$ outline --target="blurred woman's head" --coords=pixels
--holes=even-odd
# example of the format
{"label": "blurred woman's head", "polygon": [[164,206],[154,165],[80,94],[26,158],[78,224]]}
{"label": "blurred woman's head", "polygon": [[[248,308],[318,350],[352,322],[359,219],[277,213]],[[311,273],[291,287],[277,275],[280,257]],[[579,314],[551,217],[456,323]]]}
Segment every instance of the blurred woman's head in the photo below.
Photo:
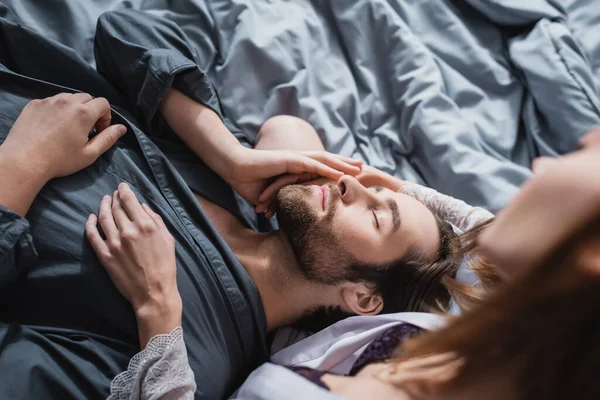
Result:
{"label": "blurred woman's head", "polygon": [[600,379],[596,379],[600,366],[600,235],[600,132],[586,138],[584,149],[547,166],[542,174],[529,182],[515,199],[481,235],[479,241],[483,254],[491,259],[509,284],[499,288],[480,304],[450,322],[445,328],[405,342],[394,359],[367,367],[360,372],[357,379],[342,389],[349,399],[362,390],[379,391],[379,398],[412,399],[582,399],[600,399]]}
{"label": "blurred woman's head", "polygon": [[[490,387],[501,382],[503,399],[563,399],[567,398],[588,399],[600,399],[600,381],[596,376],[600,366],[600,277],[600,219],[595,219],[548,256],[544,261],[489,298],[480,306],[453,321],[444,329],[406,343],[395,362],[397,374],[390,376],[390,381],[400,385],[411,382],[410,386],[417,389],[414,394],[426,394],[459,392],[472,393],[472,384],[488,382]],[[431,371],[422,365],[418,371],[398,361],[420,359],[425,362],[433,354],[449,357],[441,366],[438,361],[432,364],[445,373],[444,379],[431,380]],[[477,390],[486,389],[479,386]]]}

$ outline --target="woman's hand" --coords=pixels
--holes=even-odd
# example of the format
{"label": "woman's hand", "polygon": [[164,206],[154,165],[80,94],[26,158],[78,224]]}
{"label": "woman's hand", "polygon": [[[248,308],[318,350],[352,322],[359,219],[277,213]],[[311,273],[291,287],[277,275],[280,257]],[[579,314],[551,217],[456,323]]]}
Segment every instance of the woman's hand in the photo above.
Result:
{"label": "woman's hand", "polygon": [[[44,176],[47,180],[72,174],[92,164],[98,157],[112,146],[126,131],[126,127],[122,125],[110,125],[111,119],[110,105],[105,98],[95,98],[85,93],[62,93],[52,97],[32,101],[27,104],[15,122],[2,146],[2,150],[7,152],[14,158],[15,162],[26,161],[27,165],[35,168],[37,173]],[[92,140],[88,138],[94,126],[98,133]]]}
{"label": "woman's hand", "polygon": [[401,188],[405,181],[403,181],[375,168],[368,165],[364,165],[360,174],[356,178],[363,186],[367,187],[381,186],[389,189],[393,191],[397,191]]}
{"label": "woman's hand", "polygon": [[[275,200],[275,197],[279,190],[285,186],[293,184],[314,185],[321,185],[337,181],[327,178],[316,177],[306,172],[305,174],[288,174],[280,177],[273,182],[260,194],[258,203],[254,210],[258,213],[264,213],[267,218],[272,217],[275,213],[272,206]],[[364,164],[359,174],[354,177],[365,187],[381,186],[397,192],[405,182],[375,168]]]}
{"label": "woman's hand", "polygon": [[320,186],[329,183],[336,183],[336,180],[321,177],[308,173],[304,174],[290,174],[279,177],[262,192],[259,197],[259,201],[255,208],[255,213],[264,213],[266,218],[270,218],[275,215],[275,209],[273,206],[275,202],[276,196],[280,189],[288,185],[298,184],[303,185],[316,185]]}
{"label": "woman's hand", "polygon": [[[0,147],[0,204],[22,215],[27,213],[32,202],[44,185],[51,179],[68,175],[78,171],[92,164],[98,157],[112,146],[127,130],[123,125],[110,125],[111,115],[109,103],[104,98],[93,98],[89,94],[81,93],[73,94],[63,93],[43,100],[33,100],[26,105],[10,130],[5,140]],[[99,133],[90,140],[89,135],[94,126]]]}
{"label": "woman's hand", "polygon": [[344,174],[356,175],[360,173],[362,164],[360,161],[326,152],[305,152],[270,150],[256,150],[242,147],[237,150],[234,158],[235,162],[229,175],[224,178],[242,197],[254,204],[258,204],[260,195],[274,178],[283,175],[293,175],[304,178],[313,179],[320,177],[324,177],[337,180]]}
{"label": "woman's hand", "polygon": [[325,152],[304,152],[248,149],[240,144],[238,140],[227,128],[217,113],[208,107],[189,98],[177,90],[171,89],[165,96],[160,105],[160,111],[173,130],[207,165],[228,183],[244,198],[253,204],[257,204],[259,195],[273,178],[286,174],[301,174],[305,173],[337,179],[344,174],[357,175],[360,171],[361,162]]}
{"label": "woman's hand", "polygon": [[[86,234],[100,261],[119,290],[132,305],[138,320],[141,347],[143,348],[152,336],[162,333],[168,333],[177,326],[181,325],[182,303],[177,287],[176,276],[175,242],[159,215],[155,213],[145,204],[141,205],[127,184],[122,183],[112,197],[106,195],[101,201],[99,216],[90,215],[86,224]],[[102,239],[97,228],[98,221],[107,239]]]}

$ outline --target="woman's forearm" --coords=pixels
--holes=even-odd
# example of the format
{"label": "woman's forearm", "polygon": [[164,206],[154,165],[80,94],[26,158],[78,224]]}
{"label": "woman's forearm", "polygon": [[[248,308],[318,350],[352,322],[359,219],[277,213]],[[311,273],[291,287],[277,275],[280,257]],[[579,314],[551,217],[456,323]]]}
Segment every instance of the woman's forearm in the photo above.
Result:
{"label": "woman's forearm", "polygon": [[143,307],[135,310],[140,344],[140,348],[144,349],[152,337],[161,334],[168,334],[174,329],[182,324],[182,302],[180,296],[176,295],[171,298],[156,304]]}
{"label": "woman's forearm", "polygon": [[210,108],[191,99],[182,93],[174,89],[170,89],[160,104],[160,111],[165,119],[177,135],[213,170],[226,180],[231,176],[236,156],[236,151],[242,149],[241,145],[224,124],[218,115]]}

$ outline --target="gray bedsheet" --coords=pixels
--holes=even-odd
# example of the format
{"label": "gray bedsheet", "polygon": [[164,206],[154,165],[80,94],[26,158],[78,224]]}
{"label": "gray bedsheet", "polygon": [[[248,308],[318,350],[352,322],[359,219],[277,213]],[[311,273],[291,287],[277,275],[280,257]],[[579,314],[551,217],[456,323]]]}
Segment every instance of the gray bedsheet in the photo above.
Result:
{"label": "gray bedsheet", "polygon": [[104,11],[122,8],[143,9],[176,21],[196,44],[228,114],[252,141],[263,120],[280,113],[300,116],[316,126],[328,150],[362,158],[372,165],[403,178],[427,184],[443,192],[495,211],[503,207],[530,173],[529,167],[534,156],[563,154],[577,148],[578,138],[600,121],[600,0],[330,0],[101,0],[58,1],[3,0],[25,24],[77,50],[88,62],[92,63],[92,40],[96,19]]}

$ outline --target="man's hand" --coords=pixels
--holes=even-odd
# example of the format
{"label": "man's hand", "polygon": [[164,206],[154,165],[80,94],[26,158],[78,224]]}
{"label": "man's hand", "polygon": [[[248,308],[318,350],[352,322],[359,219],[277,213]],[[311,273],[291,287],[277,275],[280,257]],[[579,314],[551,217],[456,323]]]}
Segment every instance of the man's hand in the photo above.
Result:
{"label": "man's hand", "polygon": [[[92,164],[98,157],[112,146],[127,130],[123,125],[110,125],[111,113],[108,101],[103,98],[95,98],[85,93],[70,94],[63,93],[41,100],[34,100],[27,104],[14,124],[1,148],[2,152],[18,164],[24,164],[33,169],[47,180],[72,174]],[[99,133],[90,141],[89,136],[94,126]]]}
{"label": "man's hand", "polygon": [[[149,339],[156,334],[168,333],[177,326],[181,325],[182,306],[176,280],[175,242],[160,216],[152,211],[146,204],[141,205],[133,192],[127,184],[122,183],[112,197],[106,195],[101,202],[99,216],[90,215],[86,224],[86,234],[100,261],[119,290],[131,304],[137,317],[141,347],[143,348]],[[98,221],[106,237],[106,241],[100,236],[97,226]]]}

